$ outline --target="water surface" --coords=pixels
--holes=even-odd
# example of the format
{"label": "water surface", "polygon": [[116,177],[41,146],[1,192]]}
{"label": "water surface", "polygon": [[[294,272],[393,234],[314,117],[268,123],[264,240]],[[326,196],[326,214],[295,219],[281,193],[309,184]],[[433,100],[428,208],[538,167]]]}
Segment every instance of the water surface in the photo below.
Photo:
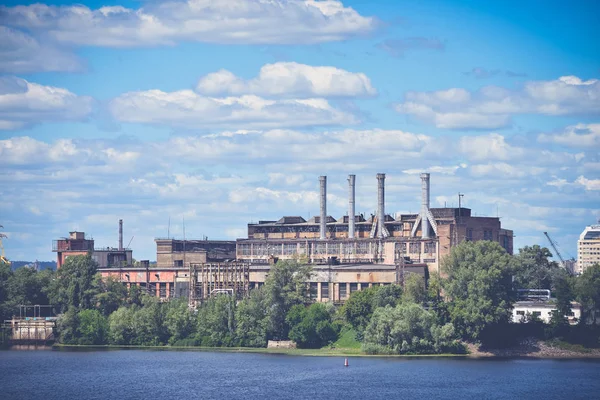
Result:
{"label": "water surface", "polygon": [[266,354],[187,351],[152,351],[130,350],[94,351],[10,351],[0,351],[0,398],[9,399],[255,399],[261,400],[295,398],[316,400],[325,399],[446,399],[450,398],[471,399],[592,399],[600,397],[600,360],[540,360],[506,359],[480,360],[456,358],[391,358],[349,357],[349,368],[343,367],[343,357],[306,357]]}

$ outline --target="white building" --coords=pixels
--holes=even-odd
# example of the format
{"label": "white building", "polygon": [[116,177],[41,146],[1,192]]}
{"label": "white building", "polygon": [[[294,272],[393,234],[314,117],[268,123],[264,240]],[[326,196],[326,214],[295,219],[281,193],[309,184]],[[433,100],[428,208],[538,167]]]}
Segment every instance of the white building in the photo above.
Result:
{"label": "white building", "polygon": [[[513,305],[512,318],[513,322],[518,323],[527,322],[527,316],[529,315],[537,318],[545,323],[550,323],[553,313],[557,309],[555,302],[541,301],[518,301]],[[581,311],[582,309],[581,304],[575,302],[571,302],[571,312],[564,316],[568,319],[569,323],[573,325],[578,323],[581,317]]]}
{"label": "white building", "polygon": [[583,273],[586,269],[596,263],[600,263],[600,225],[592,225],[586,227],[584,231],[582,232],[578,241],[578,258],[575,272],[579,274]]}

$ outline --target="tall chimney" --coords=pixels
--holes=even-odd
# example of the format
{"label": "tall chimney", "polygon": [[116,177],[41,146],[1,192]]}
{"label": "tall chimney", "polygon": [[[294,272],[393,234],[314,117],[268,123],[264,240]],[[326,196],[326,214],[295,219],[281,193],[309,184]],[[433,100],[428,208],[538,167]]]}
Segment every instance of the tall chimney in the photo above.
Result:
{"label": "tall chimney", "polygon": [[420,177],[422,181],[422,198],[421,215],[421,219],[422,239],[429,239],[430,227],[430,223],[427,215],[429,210],[430,202],[430,173],[421,173]]}
{"label": "tall chimney", "polygon": [[326,202],[326,186],[327,176],[319,176],[320,186],[320,239],[326,239],[326,223],[327,219]]}
{"label": "tall chimney", "polygon": [[354,239],[355,235],[355,175],[349,175],[348,179],[349,185],[349,199],[348,220],[348,238]]}
{"label": "tall chimney", "polygon": [[122,251],[123,249],[123,220],[121,219],[119,219],[119,241],[118,245],[119,247],[119,251]]}
{"label": "tall chimney", "polygon": [[385,173],[378,173],[376,177],[378,181],[378,197],[377,220],[378,223],[377,228],[377,237],[381,238],[385,235],[383,233],[384,231],[385,210],[384,207],[385,198],[384,187]]}

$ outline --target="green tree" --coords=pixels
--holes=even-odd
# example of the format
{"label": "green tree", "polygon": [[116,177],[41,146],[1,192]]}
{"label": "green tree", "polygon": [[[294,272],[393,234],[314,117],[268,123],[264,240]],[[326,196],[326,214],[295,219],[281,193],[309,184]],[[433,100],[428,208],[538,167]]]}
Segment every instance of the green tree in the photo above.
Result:
{"label": "green tree", "polygon": [[319,348],[329,343],[334,342],[337,338],[337,333],[332,323],[332,315],[334,311],[332,309],[328,310],[326,305],[321,303],[315,303],[307,307],[303,305],[294,305],[290,310],[286,319],[291,328],[289,334],[289,338],[295,342],[301,348]]}
{"label": "green tree", "polygon": [[203,346],[217,347],[221,346],[227,347],[235,345],[235,322],[236,304],[235,299],[228,295],[224,294],[220,294],[203,303],[198,309],[197,318],[197,341]]}
{"label": "green tree", "polygon": [[98,292],[95,296],[94,301],[96,304],[98,309],[106,316],[117,310],[126,300],[128,295],[128,291],[124,284],[114,277],[110,277],[103,279],[97,275],[94,285],[98,288]]}
{"label": "green tree", "polygon": [[60,269],[57,270],[56,277],[52,283],[50,291],[50,298],[53,304],[59,305],[61,310],[64,312],[72,308],[79,310],[93,308],[95,296],[98,293],[97,280],[95,276],[97,272],[97,263],[92,259],[90,254],[68,257]]}
{"label": "green tree", "polygon": [[65,344],[78,344],[79,334],[78,330],[79,324],[79,314],[77,309],[71,308],[65,312],[60,315],[57,321],[58,342]]}
{"label": "green tree", "polygon": [[168,302],[165,321],[168,331],[170,335],[169,342],[172,345],[190,337],[195,333],[195,319],[193,314],[190,310],[186,299],[180,298]]}
{"label": "green tree", "polygon": [[364,290],[353,292],[343,305],[340,312],[341,312],[345,319],[357,332],[360,336],[368,324],[373,313],[374,309],[374,302],[375,294],[381,289],[378,285]]}
{"label": "green tree", "polygon": [[512,298],[511,280],[512,270],[512,259],[498,243],[487,241],[477,241],[475,242],[464,242],[453,248],[451,252],[442,262],[443,268],[447,275],[443,284],[449,302],[448,307],[451,321],[456,329],[463,337],[477,340],[484,329],[493,324],[509,321]]}
{"label": "green tree", "polygon": [[78,336],[78,343],[86,345],[97,345],[106,344],[108,338],[109,326],[108,321],[105,316],[97,310],[93,309],[79,310],[78,317],[79,323],[77,328]]}
{"label": "green tree", "polygon": [[404,285],[404,291],[402,300],[406,302],[410,302],[418,304],[423,304],[427,299],[427,293],[425,285],[425,281],[421,275],[414,273],[410,273],[406,279]]}
{"label": "green tree", "polygon": [[133,344],[139,345],[156,346],[166,344],[169,337],[169,333],[165,323],[166,312],[164,304],[160,302],[156,297],[146,296],[143,299],[143,306],[139,308],[135,306],[135,312],[133,317],[134,337]]}
{"label": "green tree", "polygon": [[576,278],[575,287],[574,291],[577,299],[582,305],[584,315],[583,318],[588,323],[595,323],[598,317],[597,312],[600,307],[600,264],[595,264],[586,269],[581,275]]}
{"label": "green tree", "polygon": [[380,307],[384,307],[388,305],[395,306],[400,303],[402,298],[403,290],[402,286],[394,284],[389,285],[381,286],[376,287],[375,292],[373,295],[372,304],[372,309]]}
{"label": "green tree", "polygon": [[0,259],[0,317],[2,321],[11,317],[13,312],[11,305],[8,304],[7,301],[9,297],[8,292],[8,287],[9,281],[13,274],[11,268],[9,264]]}
{"label": "green tree", "polygon": [[236,338],[239,345],[245,347],[266,347],[267,343],[267,326],[268,324],[265,294],[262,288],[251,290],[249,298],[240,301],[236,309]]}
{"label": "green tree", "polygon": [[122,306],[109,316],[109,340],[110,344],[119,345],[126,345],[133,344],[136,333],[135,330],[135,317],[137,306],[127,307]]}
{"label": "green tree", "polygon": [[277,262],[271,269],[265,283],[264,287],[266,302],[268,306],[267,312],[268,318],[268,337],[278,340],[283,340],[287,339],[290,327],[286,320],[286,316],[292,306],[299,304],[305,304],[309,301],[306,284],[312,273],[311,267],[303,263],[298,259],[292,260],[285,260]]}
{"label": "green tree", "polygon": [[537,245],[523,247],[519,250],[519,254],[514,257],[515,261],[514,281],[516,286],[523,289],[550,289],[553,285],[554,280],[559,277],[556,275],[560,274],[560,266],[555,262],[550,260],[552,254],[548,248]]}
{"label": "green tree", "polygon": [[368,326],[364,333],[363,350],[369,353],[425,354],[430,353],[459,352],[461,348],[457,340],[452,324],[437,325],[435,313],[426,311],[421,305],[410,302],[393,307],[389,306],[376,309]]}

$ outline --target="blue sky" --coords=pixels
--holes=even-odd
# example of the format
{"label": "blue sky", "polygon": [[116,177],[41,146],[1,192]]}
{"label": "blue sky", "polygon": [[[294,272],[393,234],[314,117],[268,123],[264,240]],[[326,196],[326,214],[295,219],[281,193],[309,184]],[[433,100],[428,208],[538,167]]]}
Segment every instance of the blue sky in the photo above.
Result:
{"label": "blue sky", "polygon": [[596,1],[387,1],[145,1],[6,3],[0,9],[0,172],[2,191],[0,222],[9,237],[4,243],[9,259],[52,260],[51,241],[77,229],[93,235],[97,246],[116,246],[118,218],[125,219],[125,235],[138,259],[155,259],[154,237],[166,236],[170,217],[172,235],[181,236],[184,218],[187,236],[231,239],[244,236],[247,222],[289,215],[313,216],[318,210],[318,175],[328,175],[329,213],[338,218],[346,212],[346,175],[357,174],[357,210],[368,213],[376,208],[376,172],[387,172],[386,210],[392,213],[419,209],[419,171],[431,171],[433,206],[456,205],[458,192],[465,193],[464,202],[477,215],[501,216],[504,227],[515,230],[515,245],[547,244],[542,232],[548,231],[567,256],[576,256],[576,240],[582,229],[600,217],[600,60],[600,7]]}

